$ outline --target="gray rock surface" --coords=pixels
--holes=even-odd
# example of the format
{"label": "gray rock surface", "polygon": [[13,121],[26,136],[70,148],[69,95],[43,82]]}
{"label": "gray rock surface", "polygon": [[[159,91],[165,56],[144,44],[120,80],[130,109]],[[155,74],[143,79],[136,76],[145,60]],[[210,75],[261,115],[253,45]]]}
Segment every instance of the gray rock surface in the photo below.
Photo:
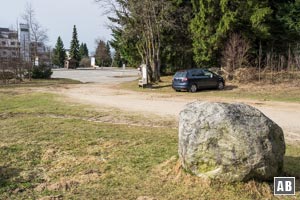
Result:
{"label": "gray rock surface", "polygon": [[282,129],[275,123],[258,110],[248,105],[236,103],[235,104],[202,102],[195,102],[187,105],[185,109],[180,112],[179,125],[179,155],[183,168],[187,171],[198,176],[218,180],[225,182],[245,181],[250,179],[263,180],[272,180],[274,176],[280,175],[283,169],[283,162],[285,151],[285,143]]}

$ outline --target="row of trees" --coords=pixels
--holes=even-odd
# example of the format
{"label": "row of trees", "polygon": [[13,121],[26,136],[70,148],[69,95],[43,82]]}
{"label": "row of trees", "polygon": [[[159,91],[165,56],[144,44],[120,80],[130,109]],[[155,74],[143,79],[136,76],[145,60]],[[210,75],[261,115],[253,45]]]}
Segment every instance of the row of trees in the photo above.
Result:
{"label": "row of trees", "polygon": [[[76,27],[74,24],[72,38],[70,48],[70,52],[69,50],[70,55],[70,59],[72,59],[76,62],[76,66],[78,66],[81,60],[89,56],[89,52],[86,43],[83,43],[79,44],[78,36]],[[67,57],[65,48],[62,40],[60,36],[59,36],[56,43],[55,47],[53,50],[53,64],[62,67],[64,66],[64,63]]]}
{"label": "row of trees", "polygon": [[[77,31],[76,27],[74,24],[72,38],[69,53],[70,59],[72,59],[76,62],[76,66],[82,65],[87,67],[90,66],[89,52],[86,43],[81,43],[79,46],[79,43]],[[111,66],[112,62],[112,57],[111,55],[110,46],[108,42],[105,43],[103,40],[97,40],[96,43],[97,45],[96,50],[94,55],[96,60],[96,65],[108,67],[109,66]],[[67,56],[66,54],[66,50],[62,41],[61,37],[58,37],[55,47],[53,50],[53,64],[54,64],[58,66],[63,67]]]}
{"label": "row of trees", "polygon": [[300,37],[300,16],[299,12],[300,6],[300,0],[240,0],[236,1],[222,0],[172,0],[168,1],[158,0],[94,0],[97,2],[106,5],[111,14],[109,18],[112,23],[111,27],[113,34],[113,38],[110,44],[116,50],[116,54],[126,63],[134,66],[144,63],[148,66],[151,81],[158,81],[162,71],[199,66],[204,67],[223,67],[231,73],[230,69],[245,67],[267,68],[269,58],[282,58],[282,70],[293,64],[295,68],[300,68],[296,59],[298,57]]}

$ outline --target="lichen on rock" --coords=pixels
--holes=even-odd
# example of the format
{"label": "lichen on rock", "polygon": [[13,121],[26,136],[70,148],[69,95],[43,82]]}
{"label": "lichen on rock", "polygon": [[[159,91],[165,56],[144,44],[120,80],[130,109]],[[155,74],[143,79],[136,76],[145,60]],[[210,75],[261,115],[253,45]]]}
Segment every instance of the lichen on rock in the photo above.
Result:
{"label": "lichen on rock", "polygon": [[283,160],[285,152],[285,145],[283,131],[279,126],[257,109],[245,104],[237,103],[233,104],[221,103],[199,102],[199,101],[187,105],[185,109],[180,113],[179,126],[179,155],[183,168],[187,171],[195,175],[227,182],[243,181],[251,179],[266,180],[270,180],[274,177],[282,173],[283,167]]}

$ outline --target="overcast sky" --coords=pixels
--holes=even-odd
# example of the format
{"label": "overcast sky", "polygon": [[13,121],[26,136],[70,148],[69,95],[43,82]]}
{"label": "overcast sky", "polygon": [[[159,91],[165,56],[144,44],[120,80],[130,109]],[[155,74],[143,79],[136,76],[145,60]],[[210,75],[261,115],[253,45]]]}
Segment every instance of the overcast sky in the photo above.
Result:
{"label": "overcast sky", "polygon": [[103,15],[103,11],[99,5],[92,0],[0,0],[1,9],[0,14],[0,27],[5,28],[12,26],[16,28],[17,20],[22,21],[21,16],[25,9],[27,2],[32,4],[32,6],[35,10],[36,18],[43,27],[48,29],[49,42],[47,44],[54,47],[58,36],[61,36],[65,46],[65,48],[69,48],[72,35],[73,24],[77,26],[78,38],[80,42],[87,43],[90,52],[95,51],[95,41],[98,37],[103,40],[107,40],[111,39],[111,32],[107,27],[108,22],[107,17]]}

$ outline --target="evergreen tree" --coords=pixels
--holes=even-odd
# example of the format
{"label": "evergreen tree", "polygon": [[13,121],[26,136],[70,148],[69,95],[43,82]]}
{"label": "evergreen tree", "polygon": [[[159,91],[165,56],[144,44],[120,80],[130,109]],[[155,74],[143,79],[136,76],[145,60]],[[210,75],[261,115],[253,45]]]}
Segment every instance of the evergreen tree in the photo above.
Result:
{"label": "evergreen tree", "polygon": [[[266,60],[267,54],[271,54],[278,59],[283,57],[287,60],[290,56],[290,51],[296,48],[300,49],[300,11],[300,0],[238,0],[234,1],[224,0],[192,0],[188,1],[178,0],[165,1],[153,0],[138,1],[120,0],[115,0],[112,9],[114,12],[114,16],[108,19],[115,25],[111,26],[112,32],[112,39],[109,44],[115,51],[114,59],[132,66],[137,66],[142,63],[146,63],[148,67],[151,81],[158,81],[160,74],[161,69],[167,71],[198,66],[204,67],[221,66],[222,56],[226,46],[232,35],[238,35],[240,39],[249,42],[249,51],[247,51],[249,61],[247,65],[252,66],[256,66],[258,62],[258,54],[262,60]],[[261,46],[263,48],[262,52],[258,53]],[[96,0],[98,3],[103,1]]]}
{"label": "evergreen tree", "polygon": [[298,48],[300,40],[300,0],[290,0],[282,1],[278,0],[271,3],[271,5],[274,11],[273,14],[274,18],[271,22],[271,39],[264,45],[268,44],[269,50],[271,49],[277,53],[284,54],[288,54],[287,52],[291,48]]}
{"label": "evergreen tree", "polygon": [[89,55],[89,53],[86,43],[84,43],[84,54],[87,58]]}
{"label": "evergreen tree", "polygon": [[79,52],[81,60],[82,59],[85,57],[89,57],[89,53],[88,50],[86,43],[81,43],[80,47],[79,48]]}
{"label": "evergreen tree", "polygon": [[119,51],[117,51],[114,53],[113,60],[113,66],[116,67],[122,67],[122,61]]}
{"label": "evergreen tree", "polygon": [[58,66],[62,67],[64,66],[64,62],[66,57],[66,53],[63,42],[61,39],[60,35],[57,40],[57,41],[53,54],[54,52],[53,60],[53,64],[57,65]]}
{"label": "evergreen tree", "polygon": [[79,42],[77,36],[77,30],[75,24],[73,28],[73,33],[72,38],[70,50],[70,57],[76,61],[77,61],[76,66],[80,65],[79,64],[80,59],[79,48]]}
{"label": "evergreen tree", "polygon": [[175,26],[172,16],[174,9],[176,9],[175,4],[171,1],[152,0],[138,1],[129,1],[115,0],[117,6],[114,7],[115,17],[108,18],[118,25],[113,27],[113,33],[116,36],[112,42],[112,47],[116,46],[121,47],[119,50],[123,60],[135,66],[137,66],[142,63],[146,63],[149,73],[150,82],[155,82],[160,80],[160,74],[162,63],[162,47],[164,36],[163,38],[164,31],[172,31]]}
{"label": "evergreen tree", "polygon": [[[110,42],[111,47],[114,48],[124,63],[125,63],[131,66],[139,66],[141,63],[141,58],[136,46],[137,46],[137,42],[138,40],[135,36],[128,38],[124,31],[117,27],[116,27],[112,29],[112,34],[113,38]],[[112,17],[111,20],[113,20]]]}
{"label": "evergreen tree", "polygon": [[85,52],[84,45],[82,42],[79,48],[79,50],[80,60],[85,57],[86,57]]}
{"label": "evergreen tree", "polygon": [[192,18],[192,5],[190,1],[174,0],[175,5],[176,9],[172,13],[172,19],[176,25],[172,29],[168,29],[163,32],[162,37],[163,39],[162,44],[163,48],[161,49],[162,53],[162,72],[166,73],[167,72],[173,72],[179,69],[191,68],[194,67],[193,56],[193,49],[192,42],[191,33],[189,29],[189,24]]}
{"label": "evergreen tree", "polygon": [[109,42],[107,42],[106,45],[107,58],[105,62],[106,62],[106,66],[110,66],[112,61],[112,58],[110,48]]}
{"label": "evergreen tree", "polygon": [[256,0],[241,0],[237,1],[219,0],[214,1],[206,0],[192,0],[193,8],[195,15],[191,22],[191,28],[193,40],[194,54],[195,54],[194,59],[197,64],[208,66],[215,66],[220,64],[220,53],[224,45],[224,43],[228,38],[230,33],[235,32],[239,32],[246,36],[253,41],[261,39],[267,39],[270,35],[270,30],[269,19],[273,11],[268,4],[268,0],[264,0],[260,1]]}

